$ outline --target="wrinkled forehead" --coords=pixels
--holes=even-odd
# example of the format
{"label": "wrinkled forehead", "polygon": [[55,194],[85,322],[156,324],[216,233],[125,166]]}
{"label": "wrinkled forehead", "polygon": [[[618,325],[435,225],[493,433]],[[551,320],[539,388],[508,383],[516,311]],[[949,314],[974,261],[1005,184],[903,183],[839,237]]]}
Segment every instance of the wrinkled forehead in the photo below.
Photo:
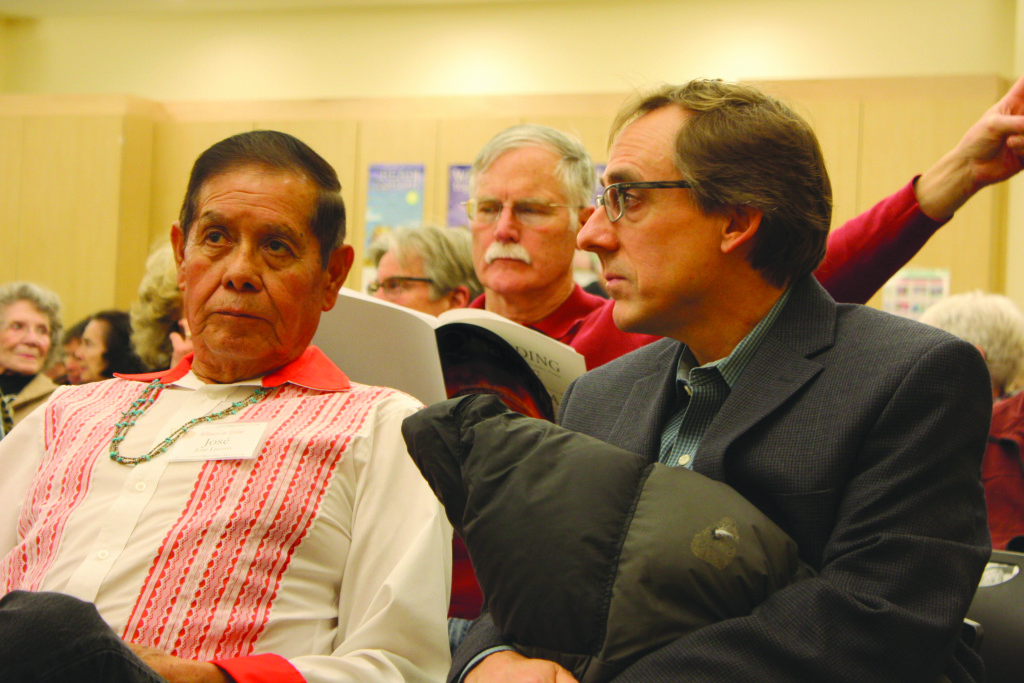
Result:
{"label": "wrinkled forehead", "polygon": [[[225,202],[243,209],[268,209],[286,214],[299,227],[309,228],[316,208],[318,189],[309,177],[300,171],[250,163],[233,166],[213,174],[204,180],[197,191],[192,222],[197,223],[209,213],[211,207]],[[192,226],[183,226],[186,231]]]}
{"label": "wrinkled forehead", "polygon": [[676,174],[679,169],[679,161],[677,153],[677,140],[689,118],[689,112],[675,105],[668,105],[643,114],[622,127],[612,142],[609,152],[609,161],[603,176],[603,182],[607,184],[666,179]]}

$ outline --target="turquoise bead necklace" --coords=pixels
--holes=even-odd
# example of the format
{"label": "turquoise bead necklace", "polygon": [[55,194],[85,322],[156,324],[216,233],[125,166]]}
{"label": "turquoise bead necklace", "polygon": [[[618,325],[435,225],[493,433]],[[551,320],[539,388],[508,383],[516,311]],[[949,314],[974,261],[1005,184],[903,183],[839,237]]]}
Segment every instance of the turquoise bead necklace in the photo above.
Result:
{"label": "turquoise bead necklace", "polygon": [[218,412],[191,419],[143,456],[135,458],[121,456],[118,448],[128,432],[135,424],[138,418],[144,414],[156,399],[160,392],[165,387],[159,379],[155,379],[146,386],[142,393],[121,416],[121,420],[116,423],[114,435],[111,440],[110,459],[122,465],[133,466],[150,460],[157,456],[166,452],[175,442],[196,425],[215,421],[227,416],[235,414],[247,406],[255,404],[262,400],[272,389],[264,387],[258,387],[255,392],[242,401],[234,402],[228,407]]}

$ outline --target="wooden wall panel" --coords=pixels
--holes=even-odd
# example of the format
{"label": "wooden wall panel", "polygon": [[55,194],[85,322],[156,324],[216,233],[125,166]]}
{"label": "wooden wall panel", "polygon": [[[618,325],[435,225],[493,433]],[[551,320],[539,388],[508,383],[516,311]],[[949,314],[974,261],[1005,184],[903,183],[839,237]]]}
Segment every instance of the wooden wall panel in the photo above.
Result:
{"label": "wooden wall panel", "polygon": [[[970,125],[995,101],[998,94],[994,89],[985,93],[945,97],[916,97],[865,101],[863,159],[859,169],[863,208],[900,187],[932,165],[940,156],[953,147]],[[949,223],[939,230],[910,262],[909,267],[950,269],[951,291],[957,293],[979,289],[994,292],[1003,291],[1005,267],[996,247],[1005,239],[1005,225],[1001,224],[994,194],[990,191],[983,191],[960,210]],[[880,297],[876,296],[872,303],[880,304]]]}
{"label": "wooden wall panel", "polygon": [[115,305],[126,311],[136,299],[139,282],[145,272],[145,259],[149,252],[150,242],[149,226],[151,211],[151,196],[153,160],[154,122],[151,117],[130,113],[123,119],[122,134],[123,144],[122,149],[120,186],[118,190],[120,201],[118,221],[118,275],[115,285]]}
{"label": "wooden wall panel", "polygon": [[549,126],[560,130],[582,142],[596,164],[606,164],[608,157],[608,138],[610,126],[614,117],[599,115],[580,115],[578,116],[527,116],[523,118],[523,123],[533,123]]}
{"label": "wooden wall panel", "polygon": [[170,228],[177,219],[186,190],[191,169],[197,157],[213,144],[231,135],[253,129],[255,124],[252,119],[206,121],[202,120],[162,120],[156,123],[153,152],[153,174],[151,211],[149,234],[151,249],[169,241]]}
{"label": "wooden wall panel", "polygon": [[18,277],[35,281],[58,292],[64,304],[66,320],[74,320],[115,303],[118,250],[118,190],[120,183],[121,119],[116,116],[43,116],[27,119],[25,129],[21,230],[24,238],[19,254]]}
{"label": "wooden wall panel", "polygon": [[21,168],[23,161],[24,129],[24,117],[20,116],[0,117],[0,246],[0,283],[11,281],[17,277],[17,267],[23,233],[21,229],[21,203],[22,180]]}
{"label": "wooden wall panel", "polygon": [[359,121],[356,190],[353,215],[350,222],[352,243],[355,248],[357,267],[353,267],[354,274],[348,280],[354,288],[360,288],[363,283],[361,267],[366,265],[365,257],[367,192],[370,166],[377,164],[423,164],[425,172],[423,207],[424,220],[437,214],[437,196],[436,185],[439,181],[437,163],[438,121],[434,119],[391,120]]}
{"label": "wooden wall panel", "polygon": [[[952,148],[972,123],[1005,92],[1006,83],[996,76],[825,80],[756,83],[785,100],[809,119],[819,136],[833,182],[835,197],[833,230],[905,185]],[[954,293],[976,289],[1001,292],[1004,286],[1005,258],[1000,249],[1005,242],[1004,187],[983,190],[928,242],[908,266],[921,268],[942,267],[951,271],[951,288]],[[881,306],[879,293],[868,303]]]}
{"label": "wooden wall panel", "polygon": [[479,151],[494,135],[511,126],[520,123],[520,119],[513,117],[471,119],[465,118],[441,119],[438,124],[437,159],[436,167],[437,177],[434,185],[434,211],[427,216],[426,222],[445,227],[448,223],[447,216],[449,197],[449,168],[453,165],[471,165]]}

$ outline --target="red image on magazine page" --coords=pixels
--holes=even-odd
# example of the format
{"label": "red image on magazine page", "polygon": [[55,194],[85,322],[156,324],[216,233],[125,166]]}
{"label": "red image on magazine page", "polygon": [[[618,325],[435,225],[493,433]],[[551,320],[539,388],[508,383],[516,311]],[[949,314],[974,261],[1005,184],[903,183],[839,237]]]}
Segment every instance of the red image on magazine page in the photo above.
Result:
{"label": "red image on magazine page", "polygon": [[528,416],[554,422],[555,416],[551,396],[521,355],[499,336],[476,325],[451,323],[437,329],[438,346],[447,394],[450,398],[479,393],[495,394],[510,409]]}

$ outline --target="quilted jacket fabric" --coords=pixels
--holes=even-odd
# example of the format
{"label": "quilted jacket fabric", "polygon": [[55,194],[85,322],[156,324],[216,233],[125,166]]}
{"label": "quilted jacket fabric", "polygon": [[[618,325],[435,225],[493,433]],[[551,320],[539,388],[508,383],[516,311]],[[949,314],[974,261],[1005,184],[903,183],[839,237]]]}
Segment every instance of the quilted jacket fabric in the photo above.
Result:
{"label": "quilted jacket fabric", "polygon": [[502,635],[526,655],[559,661],[583,683],[605,682],[642,655],[703,625],[748,614],[777,589],[814,573],[798,559],[796,544],[777,526],[731,488],[687,469],[666,467],[593,438],[510,411],[493,395],[474,395],[438,403],[404,420],[403,433],[413,459],[446,509],[449,520],[465,541],[488,609]]}

